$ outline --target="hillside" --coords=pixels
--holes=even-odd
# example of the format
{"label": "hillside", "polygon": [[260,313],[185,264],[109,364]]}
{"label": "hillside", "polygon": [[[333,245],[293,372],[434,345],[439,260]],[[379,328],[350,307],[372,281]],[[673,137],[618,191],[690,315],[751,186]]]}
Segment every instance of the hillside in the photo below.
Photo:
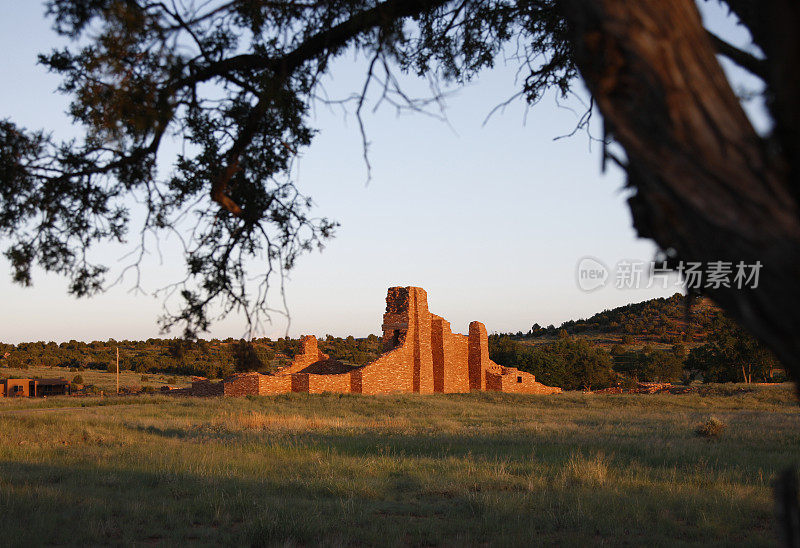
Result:
{"label": "hillside", "polygon": [[708,382],[781,382],[786,376],[775,356],[765,347],[723,314],[712,302],[706,299],[695,299],[691,303],[682,295],[676,294],[668,298],[659,298],[602,311],[586,319],[566,321],[558,328],[552,325],[545,328],[536,325],[527,333],[492,334],[489,338],[489,352],[491,359],[502,365],[513,366],[532,374],[543,383],[568,389],[616,387],[630,387],[639,382],[691,382],[698,379]]}
{"label": "hillside", "polygon": [[667,298],[658,298],[602,311],[586,319],[570,320],[558,327],[552,326],[545,328],[535,324],[528,333],[509,334],[518,339],[552,340],[562,328],[568,334],[595,340],[602,344],[614,344],[624,340],[631,344],[638,342],[673,344],[681,342],[690,346],[704,342],[713,315],[720,310],[707,298],[695,298],[688,309],[687,298],[679,293]]}

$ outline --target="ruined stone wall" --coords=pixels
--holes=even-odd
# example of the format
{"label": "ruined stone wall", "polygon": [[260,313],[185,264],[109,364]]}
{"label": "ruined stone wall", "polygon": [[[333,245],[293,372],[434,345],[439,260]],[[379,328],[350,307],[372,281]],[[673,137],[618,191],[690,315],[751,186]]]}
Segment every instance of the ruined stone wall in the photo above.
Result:
{"label": "ruined stone wall", "polygon": [[489,359],[486,327],[480,322],[471,322],[468,336],[452,333],[450,323],[429,311],[426,291],[416,287],[393,287],[388,290],[382,328],[384,353],[376,361],[348,372],[349,366],[333,360],[319,350],[316,338],[312,336],[302,337],[302,350],[289,366],[272,375],[253,373],[232,376],[219,383],[200,381],[192,384],[192,395],[267,395],[294,392],[320,393],[324,392],[378,394],[405,392],[428,393],[438,392],[451,393],[468,392],[472,390],[494,390],[519,393],[552,393],[561,391],[536,382],[534,376],[511,368],[503,368]]}
{"label": "ruined stone wall", "polygon": [[227,378],[223,381],[223,394],[227,396],[259,395],[259,387],[261,374],[257,373],[245,373]]}
{"label": "ruined stone wall", "polygon": [[288,393],[292,391],[292,387],[291,376],[287,375],[259,375],[258,392],[259,395],[274,395]]}
{"label": "ruined stone wall", "polygon": [[521,371],[515,368],[506,367],[502,367],[500,372],[489,371],[486,375],[487,379],[487,390],[495,390],[509,393],[528,394],[547,394],[560,393],[562,389],[555,387],[550,387],[536,381],[535,376],[529,373]]}
{"label": "ruined stone wall", "polygon": [[351,393],[351,373],[331,374],[307,374],[299,373],[298,375],[305,375],[308,377],[306,381],[309,393],[322,393],[326,392],[339,393]]}
{"label": "ruined stone wall", "polygon": [[359,386],[361,394],[378,394],[402,392],[413,392],[413,367],[410,362],[414,359],[406,347],[400,347],[382,355],[374,362],[352,372],[352,386]]}
{"label": "ruined stone wall", "polygon": [[431,315],[428,309],[427,294],[423,288],[409,287],[409,331],[412,335],[410,343],[413,357],[413,367],[412,390],[416,393],[434,393],[434,380],[431,338]]}
{"label": "ruined stone wall", "polygon": [[[351,372],[351,391],[366,394],[375,394],[419,391],[422,387],[429,392],[433,392],[433,361],[430,349],[430,315],[427,309],[427,297],[423,289],[411,287],[392,287],[387,291],[386,308],[383,318],[383,343],[384,353],[375,361]],[[420,315],[426,316],[421,322],[417,321]]]}
{"label": "ruined stone wall", "polygon": [[434,381],[434,392],[444,392],[445,361],[445,353],[444,344],[445,333],[450,331],[449,323],[439,316],[432,315],[431,320],[431,336],[432,362]]}
{"label": "ruined stone wall", "polygon": [[431,341],[435,392],[454,393],[469,392],[469,384],[468,357],[468,337],[452,333],[450,323],[437,315],[431,315]]}
{"label": "ruined stone wall", "polygon": [[290,375],[291,383],[291,392],[300,392],[307,393],[309,389],[308,374],[303,374],[298,373]]}
{"label": "ruined stone wall", "polygon": [[469,324],[468,347],[468,360],[469,382],[470,390],[486,390],[486,374],[490,371],[494,371],[499,372],[499,366],[489,359],[488,344],[488,337],[485,326],[480,322],[474,321]]}
{"label": "ruined stone wall", "polygon": [[329,359],[329,356],[319,350],[317,340],[314,335],[301,337],[301,350],[294,358],[292,364],[276,372],[276,375],[289,375],[298,372],[312,364],[321,361]]}
{"label": "ruined stone wall", "polygon": [[208,397],[213,396],[219,396],[223,395],[223,382],[212,382],[207,379],[192,381],[190,392],[192,396]]}
{"label": "ruined stone wall", "polygon": [[486,376],[486,390],[491,391],[503,391],[503,375],[491,373]]}
{"label": "ruined stone wall", "polygon": [[446,358],[445,365],[444,388],[444,393],[458,393],[469,392],[468,347],[468,337],[460,334],[451,334],[445,338],[445,354]]}
{"label": "ruined stone wall", "polygon": [[401,346],[405,343],[409,327],[409,287],[393,287],[388,289],[386,300],[386,307],[382,323],[383,336],[382,340],[384,353]]}

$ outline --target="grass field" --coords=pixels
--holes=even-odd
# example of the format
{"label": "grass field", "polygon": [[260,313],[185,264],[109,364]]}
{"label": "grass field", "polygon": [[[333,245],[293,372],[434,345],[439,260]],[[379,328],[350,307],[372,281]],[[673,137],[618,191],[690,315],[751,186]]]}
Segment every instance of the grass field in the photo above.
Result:
{"label": "grass field", "polygon": [[[88,544],[387,545],[581,545],[601,543],[670,546],[683,544],[776,545],[770,482],[777,472],[800,460],[800,412],[790,386],[749,388],[725,387],[702,395],[596,395],[520,396],[501,394],[374,397],[294,394],[276,397],[209,399],[150,396],[119,398],[53,398],[43,401],[9,400],[0,402],[0,541],[11,545]],[[718,438],[697,437],[695,427],[713,415],[727,426]]]}

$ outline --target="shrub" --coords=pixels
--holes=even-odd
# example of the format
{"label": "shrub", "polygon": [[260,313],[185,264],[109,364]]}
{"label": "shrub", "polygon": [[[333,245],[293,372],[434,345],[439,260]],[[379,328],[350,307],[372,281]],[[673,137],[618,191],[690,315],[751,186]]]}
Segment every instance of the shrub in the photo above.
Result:
{"label": "shrub", "polygon": [[716,438],[720,436],[726,428],[728,426],[723,422],[715,417],[711,417],[704,422],[698,424],[695,429],[695,434],[700,437],[711,438]]}
{"label": "shrub", "polygon": [[603,485],[607,482],[609,474],[609,461],[602,453],[598,453],[592,456],[587,457],[580,454],[573,453],[565,464],[561,472],[561,479],[566,484],[572,484],[592,486],[598,486]]}
{"label": "shrub", "polygon": [[141,375],[140,380],[143,382],[149,381],[149,377],[146,375]]}
{"label": "shrub", "polygon": [[80,385],[84,384],[84,380],[80,374],[73,376],[72,382],[73,384]]}

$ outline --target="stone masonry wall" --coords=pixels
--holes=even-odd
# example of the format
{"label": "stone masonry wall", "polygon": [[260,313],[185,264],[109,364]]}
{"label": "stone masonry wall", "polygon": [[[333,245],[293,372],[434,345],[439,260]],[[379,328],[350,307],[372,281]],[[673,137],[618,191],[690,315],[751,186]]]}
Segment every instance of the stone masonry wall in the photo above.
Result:
{"label": "stone masonry wall", "polygon": [[192,396],[208,397],[215,396],[219,396],[223,395],[223,382],[212,382],[206,379],[191,382],[192,383],[190,392]]}
{"label": "stone masonry wall", "polygon": [[411,341],[411,350],[413,354],[413,368],[412,391],[416,393],[434,393],[434,381],[431,339],[431,315],[428,309],[427,294],[424,289],[409,287],[409,330],[413,330],[413,337]]}
{"label": "stone masonry wall", "polygon": [[413,366],[410,362],[414,359],[406,347],[399,347],[382,355],[374,362],[352,372],[352,385],[360,387],[361,394],[380,394],[413,391]]}
{"label": "stone masonry wall", "polygon": [[309,393],[322,393],[326,392],[337,393],[351,393],[351,373],[330,374],[326,375],[318,374],[308,374],[298,373],[297,375],[307,375],[307,384]]}
{"label": "stone masonry wall", "polygon": [[499,372],[500,366],[496,364],[489,359],[488,346],[488,338],[485,326],[480,322],[474,321],[469,324],[468,349],[468,359],[469,385],[471,390],[487,390],[486,386],[487,372],[492,371]]}
{"label": "stone masonry wall", "polygon": [[450,323],[439,316],[431,315],[431,337],[434,379],[434,391],[448,393],[470,392],[469,380],[468,359],[468,337],[452,333]]}
{"label": "stone masonry wall", "polygon": [[409,319],[409,288],[405,287],[393,287],[388,289],[386,300],[386,310],[384,314],[382,327],[383,333],[383,353],[387,352],[404,344],[409,327],[408,323]]}
{"label": "stone masonry wall", "polygon": [[257,373],[246,373],[226,378],[223,382],[223,395],[229,396],[259,395],[259,387],[261,374]]}
{"label": "stone masonry wall", "polygon": [[259,375],[258,394],[261,395],[274,395],[288,393],[292,391],[292,383],[291,376],[287,375]]}
{"label": "stone masonry wall", "polygon": [[290,376],[291,382],[291,392],[298,392],[307,393],[309,388],[308,381],[308,374],[294,374]]}
{"label": "stone masonry wall", "polygon": [[561,392],[561,388],[547,386],[535,380],[535,376],[529,373],[521,371],[515,368],[506,367],[502,367],[500,373],[491,371],[487,373],[487,390],[495,390],[509,393],[530,394],[552,394]]}
{"label": "stone masonry wall", "polygon": [[301,352],[295,356],[291,365],[282,369],[275,374],[279,375],[289,375],[298,372],[312,364],[321,361],[329,359],[329,356],[319,350],[317,340],[315,336],[305,336],[301,338]]}

